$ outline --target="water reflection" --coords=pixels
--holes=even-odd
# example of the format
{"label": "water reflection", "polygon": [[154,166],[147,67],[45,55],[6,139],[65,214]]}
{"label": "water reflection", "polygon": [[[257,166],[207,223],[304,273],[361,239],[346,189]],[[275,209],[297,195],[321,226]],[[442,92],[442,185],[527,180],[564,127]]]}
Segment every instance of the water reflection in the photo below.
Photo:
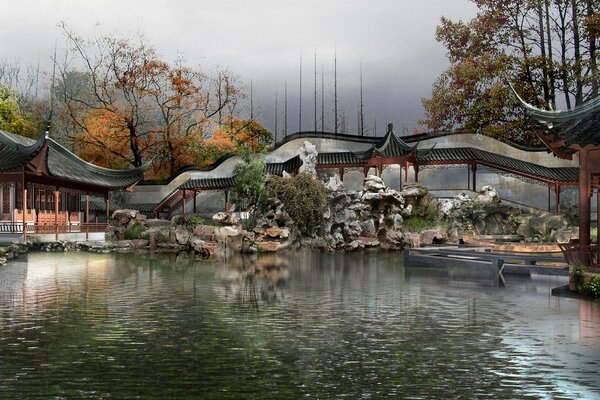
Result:
{"label": "water reflection", "polygon": [[244,256],[232,258],[229,263],[221,266],[217,269],[215,274],[216,280],[214,289],[215,293],[228,300],[233,299],[241,305],[246,305],[258,311],[261,301],[270,304],[283,300],[285,293],[285,287],[289,274],[289,260],[280,255],[268,254],[263,256]]}
{"label": "water reflection", "polygon": [[550,288],[564,284],[564,278],[539,278],[507,277],[505,288],[496,286],[489,275],[456,269],[445,270],[404,268],[399,254],[361,254],[342,255],[302,252],[283,255],[231,259],[225,262],[207,261],[185,254],[133,254],[115,255],[31,253],[28,262],[13,263],[0,270],[0,398],[261,398],[338,397],[361,398],[600,398],[600,304],[550,296]]}

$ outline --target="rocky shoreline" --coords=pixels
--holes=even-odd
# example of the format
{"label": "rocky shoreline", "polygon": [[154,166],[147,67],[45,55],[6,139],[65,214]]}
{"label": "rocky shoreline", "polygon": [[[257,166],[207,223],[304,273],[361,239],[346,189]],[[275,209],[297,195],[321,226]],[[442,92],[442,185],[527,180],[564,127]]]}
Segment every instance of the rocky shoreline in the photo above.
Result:
{"label": "rocky shoreline", "polygon": [[281,203],[276,202],[268,209],[256,213],[256,219],[252,225],[240,220],[233,214],[222,212],[215,214],[210,221],[194,215],[175,216],[172,220],[149,219],[136,210],[116,210],[110,219],[105,241],[87,241],[77,242],[61,241],[31,244],[15,242],[0,248],[0,265],[32,248],[51,252],[84,251],[99,253],[144,251],[149,252],[185,252],[198,257],[225,257],[236,254],[271,253],[287,249],[310,248],[325,251],[392,251],[432,244],[461,243],[464,235],[502,235],[520,238],[522,242],[567,241],[577,237],[577,232],[563,216],[539,211],[528,211],[502,203],[495,189],[485,185],[474,199],[464,192],[452,199],[435,199],[430,196],[427,189],[418,184],[408,184],[400,191],[387,187],[382,179],[376,176],[368,176],[364,181],[362,192],[346,191],[337,177],[332,177],[327,185],[327,208],[322,217],[321,232],[310,237],[303,237]]}

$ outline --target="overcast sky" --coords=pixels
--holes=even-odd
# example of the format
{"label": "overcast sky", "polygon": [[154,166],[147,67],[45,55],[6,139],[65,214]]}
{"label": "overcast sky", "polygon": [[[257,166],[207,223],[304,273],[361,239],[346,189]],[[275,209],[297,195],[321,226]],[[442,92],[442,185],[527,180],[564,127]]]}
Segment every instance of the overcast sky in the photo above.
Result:
{"label": "overcast sky", "polygon": [[288,133],[298,131],[299,58],[303,56],[303,107],[302,130],[314,128],[314,55],[316,51],[320,85],[321,64],[325,75],[326,126],[331,130],[333,117],[333,55],[337,47],[339,112],[345,111],[350,133],[356,132],[359,97],[359,71],[362,62],[364,94],[365,126],[370,129],[376,119],[378,134],[382,135],[386,123],[394,122],[399,133],[403,125],[411,131],[423,114],[420,98],[430,95],[432,82],[448,65],[443,47],[435,41],[435,29],[441,17],[469,20],[475,13],[475,7],[467,0],[210,0],[4,0],[0,17],[0,58],[13,62],[49,64],[56,40],[59,52],[66,46],[57,23],[64,21],[74,31],[85,38],[110,32],[127,37],[140,31],[167,61],[183,56],[188,64],[206,70],[218,65],[228,67],[248,86],[253,80],[255,113],[268,129],[274,130],[275,91],[279,92],[279,132],[283,131],[283,99],[284,81],[288,80]]}

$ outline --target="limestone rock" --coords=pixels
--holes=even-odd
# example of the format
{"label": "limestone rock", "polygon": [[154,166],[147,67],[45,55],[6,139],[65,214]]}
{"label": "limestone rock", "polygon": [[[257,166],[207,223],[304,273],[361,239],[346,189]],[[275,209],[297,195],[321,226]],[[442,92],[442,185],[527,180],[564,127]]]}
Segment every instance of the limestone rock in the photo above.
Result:
{"label": "limestone rock", "polygon": [[334,176],[330,178],[326,186],[327,189],[331,191],[340,191],[344,189],[344,185],[342,180],[340,179],[339,175],[335,174]]}
{"label": "limestone rock", "polygon": [[191,236],[192,236],[192,233],[189,228],[183,225],[177,225],[174,230],[176,243],[180,245],[187,245]]}
{"label": "limestone rock", "polygon": [[376,235],[376,230],[375,223],[373,219],[368,219],[366,220],[361,222],[360,224],[362,236],[373,237],[377,236]]}
{"label": "limestone rock", "polygon": [[314,145],[308,141],[304,141],[303,146],[299,150],[299,155],[303,165],[299,168],[299,172],[307,172],[316,175],[316,169],[317,159],[318,153],[315,145]]}
{"label": "limestone rock", "polygon": [[377,193],[383,191],[386,187],[384,181],[379,177],[372,175],[365,177],[363,184],[363,191],[366,192]]}
{"label": "limestone rock", "polygon": [[411,247],[416,248],[420,247],[421,243],[421,235],[418,233],[409,232],[405,232],[404,235],[404,239],[407,244]]}
{"label": "limestone rock", "polygon": [[440,229],[429,229],[421,232],[420,235],[420,244],[424,245],[428,245],[436,243],[442,243],[446,240],[447,236],[446,232]]}
{"label": "limestone rock", "polygon": [[215,214],[214,214],[212,218],[214,222],[218,223],[219,225],[226,226],[238,225],[239,221],[237,217],[232,213],[223,212],[219,212]]}
{"label": "limestone rock", "polygon": [[475,197],[474,202],[480,204],[485,204],[500,203],[500,199],[496,190],[496,189],[491,186],[487,185],[481,188],[478,195]]}

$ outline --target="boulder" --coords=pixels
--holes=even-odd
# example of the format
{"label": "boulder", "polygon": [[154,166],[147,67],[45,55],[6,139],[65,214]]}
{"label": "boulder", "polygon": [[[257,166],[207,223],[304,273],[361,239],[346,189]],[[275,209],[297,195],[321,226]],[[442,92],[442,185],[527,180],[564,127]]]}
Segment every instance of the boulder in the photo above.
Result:
{"label": "boulder", "polygon": [[481,188],[474,200],[475,203],[480,204],[486,204],[499,203],[501,202],[496,189],[491,186],[487,185]]}
{"label": "boulder", "polygon": [[447,233],[440,229],[429,229],[421,232],[420,235],[420,245],[428,245],[436,243],[444,243],[447,237]]}
{"label": "boulder", "polygon": [[224,212],[219,212],[215,214],[214,214],[212,218],[214,222],[218,224],[223,226],[227,226],[238,225],[239,221],[237,217],[232,213]]}
{"label": "boulder", "polygon": [[192,234],[191,229],[184,225],[179,225],[174,228],[174,230],[175,240],[177,244],[182,245],[187,245]]}
{"label": "boulder", "polygon": [[419,199],[424,197],[428,195],[428,189],[422,185],[418,183],[409,183],[404,185],[400,193],[404,198],[415,198]]}
{"label": "boulder", "polygon": [[439,199],[438,202],[438,209],[439,213],[443,216],[449,216],[453,209],[455,204],[453,200],[447,199]]}
{"label": "boulder", "polygon": [[404,239],[407,244],[411,247],[416,248],[420,247],[421,243],[421,235],[418,233],[409,232],[405,232],[404,235]]}
{"label": "boulder", "polygon": [[330,178],[326,186],[326,188],[330,191],[340,191],[344,189],[344,184],[342,180],[340,179],[339,175],[335,174],[334,176]]}
{"label": "boulder", "polygon": [[370,175],[365,178],[363,184],[363,191],[366,192],[378,193],[379,192],[385,190],[386,187],[384,182],[381,178],[374,175]]}
{"label": "boulder", "polygon": [[365,220],[360,223],[361,231],[362,236],[373,237],[377,236],[376,235],[376,230],[375,223],[373,219],[369,219]]}
{"label": "boulder", "polygon": [[316,168],[318,152],[315,145],[314,145],[308,141],[304,141],[303,146],[299,150],[299,156],[302,162],[302,164],[299,169],[299,172],[307,172],[311,174],[316,175]]}

